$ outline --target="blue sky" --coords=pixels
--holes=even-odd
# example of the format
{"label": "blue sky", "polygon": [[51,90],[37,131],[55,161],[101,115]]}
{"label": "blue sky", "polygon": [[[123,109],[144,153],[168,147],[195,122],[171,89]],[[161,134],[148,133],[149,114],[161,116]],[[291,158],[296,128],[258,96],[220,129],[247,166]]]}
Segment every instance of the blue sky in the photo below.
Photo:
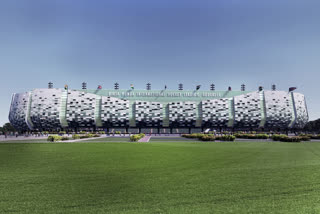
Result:
{"label": "blue sky", "polygon": [[217,0],[213,1],[163,0],[112,0],[106,1],[90,0],[54,0],[1,0],[0,5],[0,94],[1,98],[0,109],[0,126],[7,121],[11,96],[15,92],[22,92],[36,88],[46,88],[49,81],[53,82],[55,87],[62,87],[67,83],[70,88],[80,88],[83,81],[88,82],[88,88],[95,88],[100,84],[105,88],[112,88],[115,81],[119,82],[121,88],[128,88],[131,82],[138,88],[145,88],[146,82],[152,82],[152,89],[161,89],[166,84],[169,89],[176,89],[179,82],[183,83],[185,89],[192,89],[200,83],[203,89],[208,88],[211,83],[216,83],[216,90],[225,90],[230,85],[234,90],[239,89],[241,84],[245,83],[248,90],[256,90],[260,84],[268,90],[274,82],[279,90],[286,90],[291,86],[298,86],[298,92],[305,93],[311,121],[320,117],[319,107],[320,103],[318,84],[320,77],[320,62],[319,58],[320,44],[319,12],[320,1],[316,0],[301,1],[287,0],[270,0],[266,1],[246,0]]}

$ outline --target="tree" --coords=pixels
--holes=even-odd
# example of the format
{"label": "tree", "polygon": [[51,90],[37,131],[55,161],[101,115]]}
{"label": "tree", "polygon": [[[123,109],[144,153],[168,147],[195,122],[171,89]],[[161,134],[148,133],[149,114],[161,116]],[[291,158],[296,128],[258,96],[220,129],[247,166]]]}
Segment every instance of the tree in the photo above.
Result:
{"label": "tree", "polygon": [[315,132],[320,132],[320,119],[316,119],[318,120],[310,121],[308,122],[304,128],[304,131]]}
{"label": "tree", "polygon": [[15,128],[9,123],[5,123],[2,128],[2,131],[7,132],[16,132]]}

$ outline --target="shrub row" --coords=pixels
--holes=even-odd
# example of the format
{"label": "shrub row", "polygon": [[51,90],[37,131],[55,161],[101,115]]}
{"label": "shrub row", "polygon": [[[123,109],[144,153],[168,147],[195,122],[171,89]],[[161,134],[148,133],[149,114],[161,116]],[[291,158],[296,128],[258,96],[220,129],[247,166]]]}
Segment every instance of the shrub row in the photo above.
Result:
{"label": "shrub row", "polygon": [[63,137],[58,135],[50,135],[49,137],[48,135],[47,141],[52,142],[63,141],[71,139],[67,137]]}
{"label": "shrub row", "polygon": [[223,135],[221,136],[216,136],[216,140],[225,141],[233,141],[237,138],[233,135]]}
{"label": "shrub row", "polygon": [[189,138],[198,139],[202,141],[213,141],[217,140],[222,141],[233,141],[235,140],[235,136],[231,135],[214,136],[213,134],[207,134],[195,133],[193,134],[186,134],[182,135],[182,137]]}
{"label": "shrub row", "polygon": [[[79,135],[75,137],[80,137],[75,139],[80,139],[78,138],[82,139],[87,138],[100,137],[100,135],[98,134],[88,134],[84,135]],[[73,136],[75,136],[74,134]]]}
{"label": "shrub row", "polygon": [[311,139],[320,139],[320,135],[304,134],[301,134],[298,136],[303,137],[309,137]]}
{"label": "shrub row", "polygon": [[136,142],[143,138],[144,136],[145,138],[145,134],[143,133],[139,134],[131,135],[130,137],[130,141],[135,142]]}
{"label": "shrub row", "polygon": [[274,135],[271,137],[273,141],[289,142],[294,142],[309,141],[310,139],[310,137],[306,136],[298,136],[290,137],[286,135]]}
{"label": "shrub row", "polygon": [[100,135],[98,134],[91,134],[81,135],[83,136],[75,134],[71,136],[73,137],[71,138],[65,136],[53,135],[48,136],[47,141],[53,142],[62,141],[73,139],[91,138],[94,137],[100,137]]}
{"label": "shrub row", "polygon": [[267,139],[270,137],[266,134],[246,134],[236,133],[235,136],[237,138],[252,139]]}

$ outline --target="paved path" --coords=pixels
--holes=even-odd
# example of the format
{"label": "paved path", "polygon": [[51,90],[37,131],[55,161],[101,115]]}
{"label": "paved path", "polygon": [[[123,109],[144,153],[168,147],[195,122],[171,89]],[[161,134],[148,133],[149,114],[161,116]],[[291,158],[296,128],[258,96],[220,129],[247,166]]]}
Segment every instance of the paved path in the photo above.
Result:
{"label": "paved path", "polygon": [[7,137],[6,139],[4,135],[1,135],[0,138],[0,142],[3,141],[11,141],[26,140],[39,140],[46,139],[49,137],[47,136],[39,136],[41,137],[29,136],[30,137],[21,136],[15,137],[17,136],[7,136]]}
{"label": "paved path", "polygon": [[87,138],[79,139],[75,139],[63,141],[58,141],[61,142],[68,142],[66,143],[73,142],[77,142],[91,140],[105,138],[107,138],[107,136],[101,136],[99,137]]}
{"label": "paved path", "polygon": [[151,137],[152,136],[146,136],[144,137],[137,142],[149,142],[149,141]]}

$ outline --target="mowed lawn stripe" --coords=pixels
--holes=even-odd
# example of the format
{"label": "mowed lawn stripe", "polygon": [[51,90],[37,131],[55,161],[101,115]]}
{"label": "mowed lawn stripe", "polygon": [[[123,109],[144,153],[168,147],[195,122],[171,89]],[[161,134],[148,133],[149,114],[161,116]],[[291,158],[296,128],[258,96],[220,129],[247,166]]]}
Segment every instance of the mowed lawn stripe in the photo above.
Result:
{"label": "mowed lawn stripe", "polygon": [[0,213],[10,212],[17,213],[316,213],[320,212],[320,144],[314,143],[239,142],[229,143],[178,142],[134,143],[96,143],[55,144],[0,144],[0,168],[1,172],[0,181]]}

